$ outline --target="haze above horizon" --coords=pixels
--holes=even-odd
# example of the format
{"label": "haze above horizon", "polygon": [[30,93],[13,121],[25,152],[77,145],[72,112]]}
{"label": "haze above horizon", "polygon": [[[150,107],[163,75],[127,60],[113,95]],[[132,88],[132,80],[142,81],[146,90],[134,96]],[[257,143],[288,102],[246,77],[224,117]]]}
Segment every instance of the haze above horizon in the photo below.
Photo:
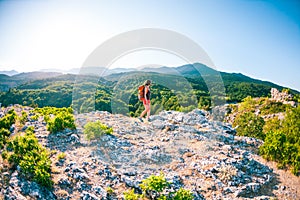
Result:
{"label": "haze above horizon", "polygon": [[[269,81],[300,91],[300,2],[296,0],[279,1],[281,0],[250,1],[246,0],[176,1],[167,0],[163,1],[145,1],[141,0],[125,1],[118,0],[112,1],[48,1],[26,0],[24,1],[0,1],[0,28],[1,32],[0,39],[0,71],[7,70],[16,70],[20,72],[25,72],[51,68],[68,69],[81,67],[84,61],[94,49],[112,37],[124,32],[142,28],[155,28],[172,30],[186,36],[201,46],[212,60],[219,71],[242,73],[251,77]],[[145,50],[131,53],[120,58],[112,64],[110,68],[123,67],[130,68],[150,65],[167,66],[180,66],[188,63],[178,57],[165,52]]]}

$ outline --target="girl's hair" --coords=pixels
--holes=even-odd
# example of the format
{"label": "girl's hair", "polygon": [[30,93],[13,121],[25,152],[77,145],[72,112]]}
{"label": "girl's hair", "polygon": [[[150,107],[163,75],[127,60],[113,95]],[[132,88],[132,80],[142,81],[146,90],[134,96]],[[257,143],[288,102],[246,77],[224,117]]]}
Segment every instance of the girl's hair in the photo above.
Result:
{"label": "girl's hair", "polygon": [[151,80],[146,80],[144,83],[144,85],[150,85],[151,84]]}

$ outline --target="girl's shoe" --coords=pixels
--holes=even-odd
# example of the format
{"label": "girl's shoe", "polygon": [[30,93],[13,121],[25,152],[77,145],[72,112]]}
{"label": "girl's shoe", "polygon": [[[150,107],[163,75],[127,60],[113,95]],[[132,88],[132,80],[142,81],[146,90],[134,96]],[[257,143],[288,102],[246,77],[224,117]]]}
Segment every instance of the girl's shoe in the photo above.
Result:
{"label": "girl's shoe", "polygon": [[138,117],[139,121],[142,122],[143,122],[143,119],[140,117]]}

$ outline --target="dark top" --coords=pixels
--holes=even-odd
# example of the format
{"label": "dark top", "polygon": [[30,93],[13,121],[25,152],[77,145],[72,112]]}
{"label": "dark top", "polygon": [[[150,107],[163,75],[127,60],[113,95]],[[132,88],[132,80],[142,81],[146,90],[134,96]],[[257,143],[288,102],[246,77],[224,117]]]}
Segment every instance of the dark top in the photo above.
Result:
{"label": "dark top", "polygon": [[[150,96],[151,94],[149,86],[148,88],[148,92],[146,94],[146,99],[149,100],[150,100]],[[146,89],[146,85],[144,89],[145,91]]]}

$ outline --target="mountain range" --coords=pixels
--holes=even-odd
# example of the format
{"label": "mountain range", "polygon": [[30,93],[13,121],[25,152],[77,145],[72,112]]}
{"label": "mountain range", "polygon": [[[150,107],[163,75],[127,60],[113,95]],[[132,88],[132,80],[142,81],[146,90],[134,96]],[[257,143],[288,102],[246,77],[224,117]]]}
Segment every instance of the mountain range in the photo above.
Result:
{"label": "mountain range", "polygon": [[[18,104],[36,107],[52,106],[59,107],[67,107],[71,106],[76,110],[80,112],[88,112],[94,109],[134,116],[138,115],[143,107],[139,102],[137,98],[137,87],[147,79],[153,80],[151,102],[153,101],[152,112],[157,113],[163,110],[190,111],[195,108],[210,109],[219,104],[240,102],[248,96],[257,97],[270,97],[271,88],[284,89],[285,87],[266,81],[251,78],[240,73],[232,73],[220,72],[199,63],[195,63],[176,67],[162,67],[154,68],[148,67],[140,69],[128,68],[117,68],[113,69],[90,67],[82,68],[78,74],[66,74],[58,72],[32,72],[16,74],[11,76],[0,74],[0,102],[5,106],[12,104]],[[299,91],[288,89],[292,95],[300,95]]]}
{"label": "mountain range", "polygon": [[0,71],[0,91],[6,91],[10,88],[12,88],[30,81],[41,79],[50,78],[63,75],[63,74],[86,75],[91,75],[108,76],[114,74],[124,73],[141,72],[154,72],[162,74],[176,75],[180,76],[189,77],[194,78],[192,77],[206,76],[221,75],[224,82],[224,80],[248,82],[257,83],[274,87],[279,88],[285,87],[278,85],[271,82],[265,81],[260,80],[249,77],[240,73],[230,73],[218,71],[199,63],[194,64],[189,64],[177,67],[146,67],[138,69],[136,68],[113,68],[111,69],[103,67],[93,67],[73,68],[69,70],[53,69],[44,69],[39,71],[18,73],[18,72],[14,70],[8,71]]}

